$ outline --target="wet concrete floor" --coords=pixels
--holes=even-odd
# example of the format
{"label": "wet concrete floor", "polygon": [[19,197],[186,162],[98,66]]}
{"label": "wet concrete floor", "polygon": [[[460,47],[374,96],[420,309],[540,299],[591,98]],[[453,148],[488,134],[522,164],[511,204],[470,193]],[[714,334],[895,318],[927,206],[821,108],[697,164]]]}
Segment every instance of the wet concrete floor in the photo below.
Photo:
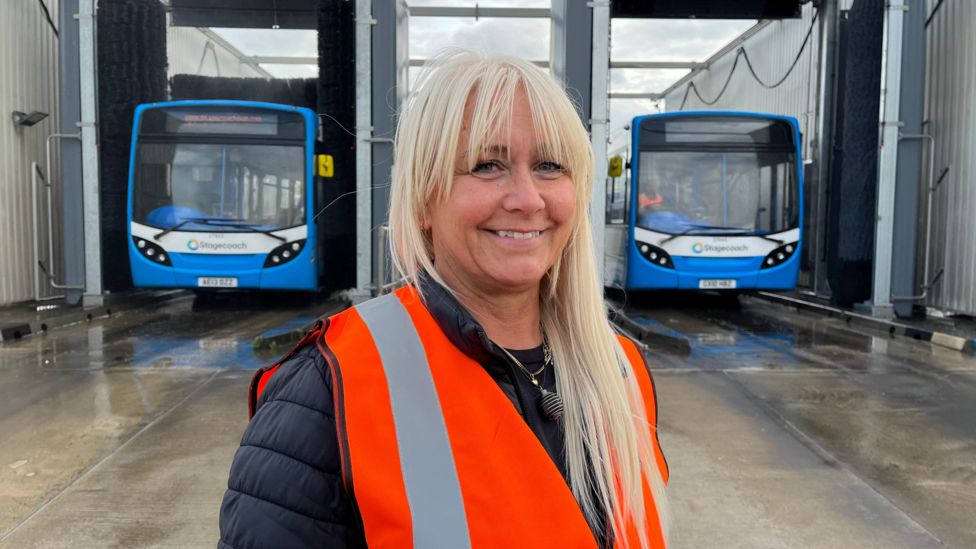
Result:
{"label": "wet concrete floor", "polygon": [[756,299],[744,298],[739,305],[726,301],[720,306],[700,297],[679,307],[671,301],[656,305],[652,296],[629,308],[632,314],[660,322],[690,338],[693,350],[688,357],[650,352],[661,408],[661,439],[672,466],[671,494],[677,547],[976,547],[976,358],[912,340],[852,329],[843,321],[794,311]]}
{"label": "wet concrete floor", "polygon": [[217,517],[231,459],[246,423],[246,391],[253,369],[274,359],[274,352],[254,353],[251,339],[295,317],[318,314],[335,308],[333,303],[275,296],[268,298],[229,297],[202,306],[189,296],[153,310],[129,311],[107,318],[0,345],[0,524],[0,547],[214,547],[217,539]]}
{"label": "wet concrete floor", "polygon": [[[976,358],[913,341],[853,330],[844,324],[747,298],[739,305],[698,300],[671,302],[651,300],[630,307],[631,314],[655,320],[689,337],[693,352],[688,356],[649,351],[660,401],[661,437],[671,468],[672,547],[732,547],[976,547]],[[155,310],[133,311],[0,346],[0,547],[214,547],[217,539],[217,517],[229,465],[246,422],[245,390],[253,369],[272,360],[274,352],[256,355],[249,342],[257,335],[295,317],[325,310],[329,304],[246,302],[196,307],[189,297]]]}

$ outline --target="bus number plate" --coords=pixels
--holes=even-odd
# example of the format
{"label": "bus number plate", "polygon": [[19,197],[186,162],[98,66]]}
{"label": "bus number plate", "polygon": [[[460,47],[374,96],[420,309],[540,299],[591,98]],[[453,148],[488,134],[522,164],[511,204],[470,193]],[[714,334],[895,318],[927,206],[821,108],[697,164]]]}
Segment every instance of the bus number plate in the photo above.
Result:
{"label": "bus number plate", "polygon": [[735,279],[701,279],[699,282],[699,289],[734,289],[737,287]]}
{"label": "bus number plate", "polygon": [[197,277],[198,287],[223,288],[234,288],[238,287],[238,279],[233,277]]}

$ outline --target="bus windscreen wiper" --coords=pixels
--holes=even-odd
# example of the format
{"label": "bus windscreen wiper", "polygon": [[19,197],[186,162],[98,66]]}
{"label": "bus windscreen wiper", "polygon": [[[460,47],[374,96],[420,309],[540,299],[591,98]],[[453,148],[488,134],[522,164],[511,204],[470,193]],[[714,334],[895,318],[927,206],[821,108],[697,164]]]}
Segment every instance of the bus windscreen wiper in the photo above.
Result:
{"label": "bus windscreen wiper", "polygon": [[732,232],[722,232],[716,236],[754,236],[776,243],[778,246],[784,244],[784,241],[773,238],[766,235],[744,230],[737,227],[731,227],[715,226],[703,224],[688,224],[686,229],[678,233],[672,234],[665,239],[658,243],[659,246],[680,236],[684,236],[696,231],[706,230],[727,231],[734,231]]}
{"label": "bus windscreen wiper", "polygon": [[156,234],[153,238],[156,240],[169,233],[175,231],[189,223],[198,223],[223,227],[244,228],[259,232],[276,239],[282,242],[286,242],[286,239],[273,233],[269,230],[260,228],[258,226],[246,223],[241,220],[233,218],[222,218],[212,217],[208,218],[198,217],[184,218],[179,223]]}
{"label": "bus windscreen wiper", "polygon": [[780,246],[786,242],[754,231],[750,231],[737,227],[730,227],[716,226],[701,224],[693,224],[689,230],[696,229],[726,231],[732,231],[730,232],[724,232],[719,236],[755,236],[775,243]]}
{"label": "bus windscreen wiper", "polygon": [[695,227],[690,227],[678,233],[671,234],[666,238],[658,243],[658,246],[662,246],[666,243],[680,236],[683,236],[688,234],[695,230]]}
{"label": "bus windscreen wiper", "polygon": [[251,224],[235,219],[227,219],[220,225],[229,227],[249,229],[266,235],[276,239],[282,242],[287,242],[286,238],[280,236],[273,233],[271,230],[263,229],[256,225]]}
{"label": "bus windscreen wiper", "polygon": [[153,236],[154,240],[158,240],[163,236],[169,233],[177,230],[189,223],[215,224],[211,222],[228,221],[234,221],[233,219],[227,218],[215,218],[193,217],[182,217],[182,221],[171,227],[165,229]]}

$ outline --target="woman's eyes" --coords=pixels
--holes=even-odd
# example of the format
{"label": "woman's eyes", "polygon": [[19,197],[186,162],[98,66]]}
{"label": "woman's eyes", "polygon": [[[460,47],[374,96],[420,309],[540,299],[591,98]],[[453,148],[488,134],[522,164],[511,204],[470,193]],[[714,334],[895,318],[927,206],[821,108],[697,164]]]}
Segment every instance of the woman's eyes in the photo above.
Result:
{"label": "woman's eyes", "polygon": [[479,177],[490,178],[499,176],[504,172],[504,167],[500,162],[493,160],[489,160],[487,161],[480,161],[471,169],[471,174]]}
{"label": "woman's eyes", "polygon": [[554,178],[561,176],[564,172],[563,166],[556,162],[550,161],[544,161],[537,164],[534,170],[543,177]]}
{"label": "woman's eyes", "polygon": [[[470,174],[478,177],[491,179],[499,177],[507,173],[508,169],[507,165],[498,160],[486,160],[484,161],[479,161],[471,170]],[[538,176],[544,178],[551,179],[559,177],[564,174],[564,170],[563,166],[556,162],[550,161],[541,161],[533,166],[533,172]]]}

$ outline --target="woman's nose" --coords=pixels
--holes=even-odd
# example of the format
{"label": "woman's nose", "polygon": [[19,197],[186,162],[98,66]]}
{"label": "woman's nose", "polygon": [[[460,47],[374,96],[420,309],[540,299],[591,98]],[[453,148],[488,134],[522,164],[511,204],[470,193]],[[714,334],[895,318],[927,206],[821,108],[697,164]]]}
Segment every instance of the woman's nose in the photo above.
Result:
{"label": "woman's nose", "polygon": [[517,166],[513,168],[511,184],[502,205],[505,209],[513,211],[521,211],[531,213],[541,210],[545,207],[545,203],[539,191],[530,166]]}

